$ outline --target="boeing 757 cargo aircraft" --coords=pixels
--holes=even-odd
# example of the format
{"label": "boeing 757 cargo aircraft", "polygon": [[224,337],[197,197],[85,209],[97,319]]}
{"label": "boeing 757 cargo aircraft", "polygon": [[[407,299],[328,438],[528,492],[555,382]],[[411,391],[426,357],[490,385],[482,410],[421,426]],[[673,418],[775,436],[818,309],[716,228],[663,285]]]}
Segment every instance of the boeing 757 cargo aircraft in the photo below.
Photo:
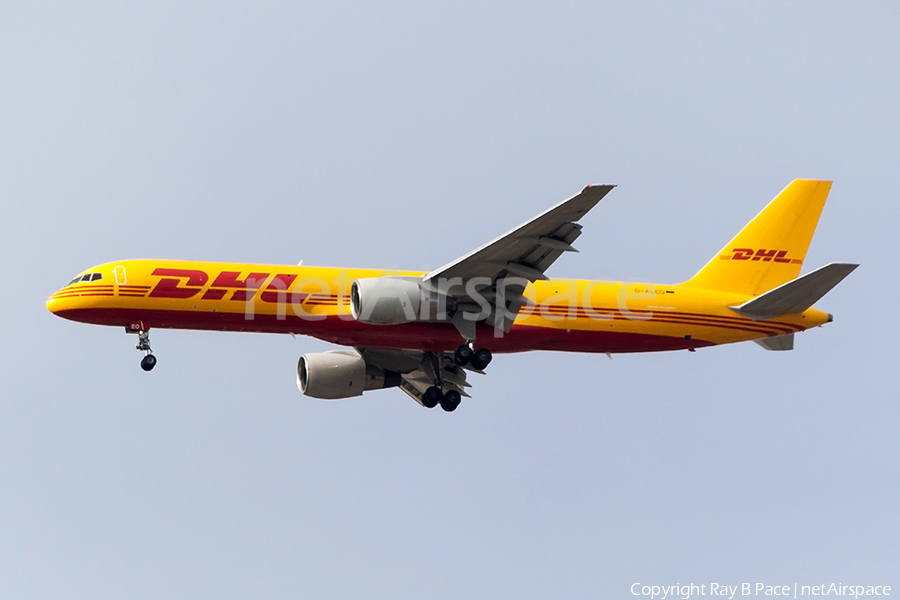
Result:
{"label": "boeing 757 cargo aircraft", "polygon": [[800,276],[801,267],[832,183],[825,181],[795,180],[693,277],[680,285],[550,279],[545,272],[563,253],[572,252],[583,227],[577,222],[615,187],[596,184],[485,245],[429,273],[363,269],[160,260],[126,260],[107,263],[84,271],[46,301],[50,311],[69,320],[121,327],[137,336],[144,371],[151,371],[158,361],[150,349],[150,328],[267,332],[308,335],[349,348],[301,356],[297,369],[297,383],[304,395],[331,400],[358,396],[369,390],[398,387],[425,407],[454,411],[469,388],[468,373],[483,373],[495,353],[547,350],[610,353],[686,350],[750,340],[769,350],[791,350],[795,333],[832,321],[831,315],[811,306],[859,265],[834,262]]}

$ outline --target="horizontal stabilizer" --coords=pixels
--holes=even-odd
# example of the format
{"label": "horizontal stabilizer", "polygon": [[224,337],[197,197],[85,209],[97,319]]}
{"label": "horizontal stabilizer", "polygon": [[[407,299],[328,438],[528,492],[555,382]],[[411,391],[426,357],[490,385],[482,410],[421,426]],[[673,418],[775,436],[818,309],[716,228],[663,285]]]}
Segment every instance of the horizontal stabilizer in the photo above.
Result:
{"label": "horizontal stabilizer", "polygon": [[809,308],[860,265],[844,263],[831,263],[777,287],[739,306],[731,307],[737,313],[755,320],[772,318],[789,313],[801,313]]}
{"label": "horizontal stabilizer", "polygon": [[754,340],[757,344],[770,351],[787,351],[793,349],[794,333],[787,334]]}

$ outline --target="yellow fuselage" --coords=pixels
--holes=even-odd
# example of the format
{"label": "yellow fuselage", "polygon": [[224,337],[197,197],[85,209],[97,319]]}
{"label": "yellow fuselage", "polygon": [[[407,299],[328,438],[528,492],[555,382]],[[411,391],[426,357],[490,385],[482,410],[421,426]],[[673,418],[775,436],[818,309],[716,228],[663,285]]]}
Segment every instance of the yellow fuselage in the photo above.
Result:
{"label": "yellow fuselage", "polygon": [[[52,313],[75,321],[124,327],[131,331],[165,328],[304,334],[347,346],[437,351],[451,351],[461,344],[461,336],[449,321],[416,322],[384,326],[363,324],[350,314],[350,287],[355,279],[392,275],[419,276],[423,273],[362,269],[163,260],[129,260],[104,264],[84,272],[87,282],[81,276],[49,298],[47,304]],[[801,313],[754,321],[729,309],[750,300],[751,296],[702,289],[682,284],[672,285],[553,279],[529,285],[525,295],[532,303],[522,309],[508,333],[481,326],[478,331],[478,344],[495,352],[511,352],[541,349],[614,353],[686,349],[765,338],[801,331],[830,321],[828,313],[812,308]]]}

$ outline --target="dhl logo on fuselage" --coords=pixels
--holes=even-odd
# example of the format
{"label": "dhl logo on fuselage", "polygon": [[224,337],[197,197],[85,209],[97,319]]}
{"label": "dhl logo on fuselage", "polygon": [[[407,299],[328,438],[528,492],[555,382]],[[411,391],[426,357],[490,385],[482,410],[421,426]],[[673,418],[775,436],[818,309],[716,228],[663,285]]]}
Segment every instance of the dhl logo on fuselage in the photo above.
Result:
{"label": "dhl logo on fuselage", "polygon": [[773,261],[773,262],[789,264],[802,264],[802,259],[791,258],[787,257],[787,250],[769,249],[733,248],[731,255],[725,254],[719,256],[720,260],[732,260],[743,261],[747,260],[767,262]]}
{"label": "dhl logo on fuselage", "polygon": [[[294,292],[288,295],[287,291],[297,278],[297,274],[275,274],[264,272],[251,272],[244,279],[240,279],[241,271],[221,271],[200,299],[207,300],[222,300],[230,293],[229,300],[245,302],[252,299],[261,288],[265,287],[259,296],[262,301],[271,303],[286,302],[302,302],[314,294]],[[193,269],[156,268],[151,275],[162,277],[149,294],[149,297],[183,299],[192,298],[201,292],[209,280],[209,276],[205,271]]]}

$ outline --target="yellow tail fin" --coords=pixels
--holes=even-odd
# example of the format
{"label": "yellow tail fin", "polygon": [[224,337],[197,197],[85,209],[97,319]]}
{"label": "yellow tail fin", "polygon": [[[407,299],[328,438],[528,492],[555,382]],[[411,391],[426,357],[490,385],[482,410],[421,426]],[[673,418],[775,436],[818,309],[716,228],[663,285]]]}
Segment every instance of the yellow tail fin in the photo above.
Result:
{"label": "yellow tail fin", "polygon": [[756,296],[798,277],[832,182],[799,179],[792,182],[685,285]]}

